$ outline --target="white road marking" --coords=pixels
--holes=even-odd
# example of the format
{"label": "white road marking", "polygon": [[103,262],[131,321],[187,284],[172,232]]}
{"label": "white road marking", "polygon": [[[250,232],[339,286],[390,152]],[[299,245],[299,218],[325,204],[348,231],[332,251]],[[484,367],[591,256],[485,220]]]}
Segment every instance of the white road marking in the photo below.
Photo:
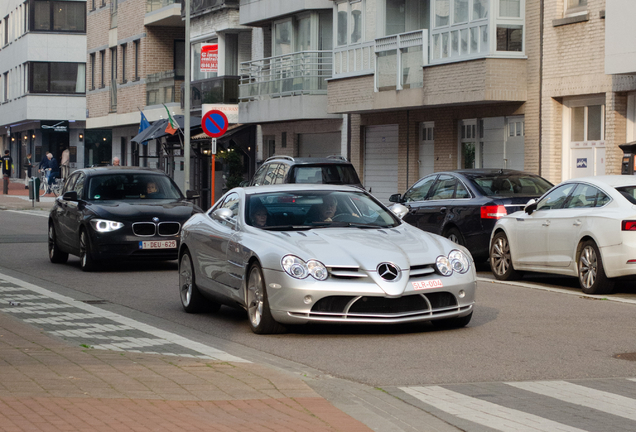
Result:
{"label": "white road marking", "polygon": [[47,211],[41,210],[4,210],[8,212],[13,212],[15,213],[31,215],[48,218],[50,213],[50,211],[46,210]]}
{"label": "white road marking", "polygon": [[557,399],[566,402],[602,411],[617,416],[632,420],[636,420],[636,400],[627,397],[582,386],[564,381],[542,381],[538,382],[508,382],[505,384],[527,391]]}
{"label": "white road marking", "polygon": [[426,387],[399,387],[404,391],[425,403],[452,415],[502,432],[586,432],[583,430],[572,427],[521,411],[509,408],[451,391],[439,386],[428,386]]}
{"label": "white road marking", "polygon": [[[0,278],[6,281],[44,296],[83,310],[90,315],[108,319],[124,326],[138,330],[164,340],[170,343],[176,344],[200,353],[213,359],[221,361],[249,363],[249,361],[229,354],[223,351],[185,338],[170,332],[165,331],[132,319],[96,307],[53,292],[40,287],[0,273]],[[76,319],[85,319],[88,314],[74,314]],[[89,325],[97,328],[92,330],[91,336],[94,337],[95,330],[99,330],[99,326]],[[76,336],[81,336],[86,333],[83,331],[76,332]],[[30,307],[21,303],[19,308]],[[121,350],[119,346],[112,345],[116,349]],[[99,347],[104,348],[105,344]],[[54,320],[57,318],[48,318]]]}

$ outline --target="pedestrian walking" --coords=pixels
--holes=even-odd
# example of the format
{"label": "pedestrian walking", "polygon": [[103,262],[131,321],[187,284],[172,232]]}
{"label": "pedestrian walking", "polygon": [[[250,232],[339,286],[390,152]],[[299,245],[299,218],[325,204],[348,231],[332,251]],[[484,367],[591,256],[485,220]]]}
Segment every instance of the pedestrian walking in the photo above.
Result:
{"label": "pedestrian walking", "polygon": [[10,151],[6,149],[2,158],[2,163],[3,185],[3,194],[8,195],[9,184],[12,173],[13,167],[13,161],[10,155]]}
{"label": "pedestrian walking", "polygon": [[28,153],[26,157],[24,162],[25,176],[25,189],[28,189],[28,184],[32,176],[33,162],[31,153]]}
{"label": "pedestrian walking", "polygon": [[70,157],[70,153],[69,148],[66,148],[62,153],[60,164],[61,172],[61,178],[64,179],[68,178],[69,173]]}

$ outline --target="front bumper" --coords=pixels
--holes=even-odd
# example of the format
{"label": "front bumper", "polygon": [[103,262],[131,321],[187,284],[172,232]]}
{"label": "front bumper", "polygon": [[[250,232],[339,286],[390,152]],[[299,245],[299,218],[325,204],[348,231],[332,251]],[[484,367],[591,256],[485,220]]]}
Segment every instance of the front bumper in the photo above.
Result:
{"label": "front bumper", "polygon": [[[320,322],[370,324],[391,324],[430,321],[440,319],[466,316],[472,312],[475,302],[476,276],[473,268],[465,275],[455,274],[449,277],[434,275],[410,278],[404,291],[400,296],[389,296],[369,278],[351,279],[340,279],[331,277],[324,281],[317,281],[310,277],[300,280],[292,278],[282,271],[263,269],[271,313],[275,320],[284,324],[304,324],[310,322]],[[443,287],[424,289],[416,289],[411,282],[423,282],[436,279],[442,280]]]}
{"label": "front bumper", "polygon": [[[178,258],[178,250],[180,242],[180,236],[156,236],[142,237],[129,234],[121,234],[116,232],[104,233],[98,233],[91,229],[91,251],[94,259],[107,261],[118,260],[174,260]],[[140,248],[140,242],[144,241],[163,242],[167,240],[174,240],[177,247],[166,249],[144,249]]]}

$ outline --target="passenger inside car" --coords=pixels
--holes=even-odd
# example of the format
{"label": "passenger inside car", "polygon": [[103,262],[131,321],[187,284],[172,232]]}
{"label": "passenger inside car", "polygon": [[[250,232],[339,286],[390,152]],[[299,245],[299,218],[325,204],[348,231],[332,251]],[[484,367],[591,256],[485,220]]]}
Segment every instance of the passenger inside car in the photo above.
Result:
{"label": "passenger inside car", "polygon": [[262,227],[267,226],[268,217],[268,213],[266,208],[262,204],[258,203],[251,208],[250,215],[250,221],[252,226],[257,227]]}

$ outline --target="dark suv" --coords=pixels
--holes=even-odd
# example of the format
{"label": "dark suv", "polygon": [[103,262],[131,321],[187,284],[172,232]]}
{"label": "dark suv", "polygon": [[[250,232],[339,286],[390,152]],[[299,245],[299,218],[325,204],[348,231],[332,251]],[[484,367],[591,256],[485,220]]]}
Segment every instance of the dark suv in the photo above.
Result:
{"label": "dark suv", "polygon": [[329,184],[362,186],[358,176],[353,165],[341,156],[329,156],[325,158],[310,157],[302,158],[295,158],[288,156],[272,156],[263,163],[247,186],[256,186],[287,183],[306,184]]}

